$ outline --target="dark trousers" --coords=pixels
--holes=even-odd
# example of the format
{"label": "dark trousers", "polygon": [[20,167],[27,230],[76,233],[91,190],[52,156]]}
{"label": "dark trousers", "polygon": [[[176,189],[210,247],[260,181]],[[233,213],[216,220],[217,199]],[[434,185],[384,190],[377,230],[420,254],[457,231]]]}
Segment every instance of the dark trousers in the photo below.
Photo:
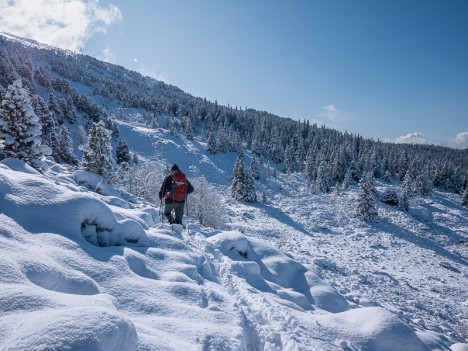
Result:
{"label": "dark trousers", "polygon": [[[165,204],[164,214],[170,223],[173,223],[182,224],[182,219],[184,211],[184,202],[168,202],[166,199]],[[176,211],[175,212],[175,218],[173,218],[171,214],[172,210]]]}

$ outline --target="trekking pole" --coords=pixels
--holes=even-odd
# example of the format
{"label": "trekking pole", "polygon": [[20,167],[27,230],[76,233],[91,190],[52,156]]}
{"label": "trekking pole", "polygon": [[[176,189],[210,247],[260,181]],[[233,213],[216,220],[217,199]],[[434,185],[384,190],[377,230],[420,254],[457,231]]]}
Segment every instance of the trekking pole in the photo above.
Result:
{"label": "trekking pole", "polygon": [[159,212],[160,221],[161,227],[163,222],[162,208],[162,204],[163,202],[161,197],[160,201]]}
{"label": "trekking pole", "polygon": [[188,194],[186,197],[186,210],[187,226],[187,234],[191,234],[189,232],[189,207]]}

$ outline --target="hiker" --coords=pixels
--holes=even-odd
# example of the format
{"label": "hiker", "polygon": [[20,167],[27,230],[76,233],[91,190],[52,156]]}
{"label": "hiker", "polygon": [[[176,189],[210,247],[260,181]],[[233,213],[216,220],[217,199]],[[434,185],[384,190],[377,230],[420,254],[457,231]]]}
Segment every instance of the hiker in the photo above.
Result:
{"label": "hiker", "polygon": [[[182,217],[183,217],[185,201],[188,194],[192,193],[194,189],[190,182],[176,164],[174,164],[171,169],[171,174],[165,177],[159,193],[159,199],[161,200],[165,197],[165,204],[164,213],[170,224],[182,224]],[[175,218],[172,217],[171,211],[175,210]]]}

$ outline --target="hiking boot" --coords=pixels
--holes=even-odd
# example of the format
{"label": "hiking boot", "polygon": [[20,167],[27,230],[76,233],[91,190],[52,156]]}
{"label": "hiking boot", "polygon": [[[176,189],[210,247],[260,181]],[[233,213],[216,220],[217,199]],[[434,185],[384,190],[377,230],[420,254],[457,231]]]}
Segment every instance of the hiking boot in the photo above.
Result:
{"label": "hiking boot", "polygon": [[171,224],[175,223],[175,221],[173,217],[171,216],[173,215],[169,215],[167,216],[166,216],[169,223]]}

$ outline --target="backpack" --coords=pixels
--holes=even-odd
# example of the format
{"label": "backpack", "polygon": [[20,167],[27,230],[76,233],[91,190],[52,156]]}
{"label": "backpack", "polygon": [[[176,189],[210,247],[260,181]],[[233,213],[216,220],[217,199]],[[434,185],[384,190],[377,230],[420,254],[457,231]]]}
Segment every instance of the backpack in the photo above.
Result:
{"label": "backpack", "polygon": [[172,183],[172,191],[166,196],[169,198],[173,200],[173,201],[180,202],[184,201],[186,197],[188,188],[188,182],[186,177],[184,173],[179,171],[178,171],[171,173]]}

